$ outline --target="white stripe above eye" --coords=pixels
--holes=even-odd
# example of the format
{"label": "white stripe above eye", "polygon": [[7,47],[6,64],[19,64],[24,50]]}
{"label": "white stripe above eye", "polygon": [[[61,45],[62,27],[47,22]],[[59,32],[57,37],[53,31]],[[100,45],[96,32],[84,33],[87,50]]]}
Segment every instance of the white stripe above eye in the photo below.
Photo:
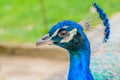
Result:
{"label": "white stripe above eye", "polygon": [[[54,37],[59,33],[57,32],[61,29],[60,28],[56,30],[50,38],[50,39]],[[63,28],[68,28],[70,26],[63,26]]]}
{"label": "white stripe above eye", "polygon": [[57,29],[49,39],[49,40],[56,36],[58,33],[58,31],[61,29]]}
{"label": "white stripe above eye", "polygon": [[65,26],[62,28],[68,28],[70,26]]}
{"label": "white stripe above eye", "polygon": [[[54,37],[59,33],[57,32],[61,29],[60,28],[56,30],[50,38],[50,39]],[[63,28],[68,28],[70,26],[63,26]]]}
{"label": "white stripe above eye", "polygon": [[62,39],[60,43],[63,43],[68,42],[73,39],[73,36],[77,34],[77,29],[76,28],[69,32],[70,35],[67,37],[63,39]]}

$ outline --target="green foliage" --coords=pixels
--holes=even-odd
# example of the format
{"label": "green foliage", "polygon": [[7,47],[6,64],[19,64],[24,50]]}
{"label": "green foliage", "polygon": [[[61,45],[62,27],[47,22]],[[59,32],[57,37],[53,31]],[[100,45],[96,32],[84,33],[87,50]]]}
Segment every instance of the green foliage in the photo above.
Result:
{"label": "green foliage", "polygon": [[[36,40],[37,39],[44,34],[47,33],[48,29],[52,26],[58,22],[63,20],[68,19],[76,21],[78,21],[84,18],[86,18],[86,16],[89,16],[91,7],[92,7],[92,2],[94,1],[82,0],[53,0],[55,1],[48,0],[44,0],[45,5],[47,22],[50,25],[45,26],[43,23],[42,18],[43,18],[41,10],[41,0],[0,0],[0,41],[3,42],[7,41],[8,42],[35,42]],[[93,0],[96,2],[110,15],[120,10],[120,4],[119,6],[120,0],[104,0],[106,1],[100,0]]]}

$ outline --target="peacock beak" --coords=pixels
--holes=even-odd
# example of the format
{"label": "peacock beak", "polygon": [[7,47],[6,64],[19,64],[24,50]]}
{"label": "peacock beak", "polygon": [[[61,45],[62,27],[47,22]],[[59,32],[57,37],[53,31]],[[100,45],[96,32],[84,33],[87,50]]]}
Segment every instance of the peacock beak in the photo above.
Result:
{"label": "peacock beak", "polygon": [[51,44],[55,41],[51,40],[51,37],[48,35],[50,34],[47,34],[41,38],[36,42],[36,46],[46,44]]}

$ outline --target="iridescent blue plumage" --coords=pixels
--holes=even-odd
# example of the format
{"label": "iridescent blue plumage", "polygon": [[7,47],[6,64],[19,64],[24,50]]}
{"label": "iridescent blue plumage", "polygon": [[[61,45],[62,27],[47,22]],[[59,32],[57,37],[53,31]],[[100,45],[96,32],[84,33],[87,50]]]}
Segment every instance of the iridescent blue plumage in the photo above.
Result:
{"label": "iridescent blue plumage", "polygon": [[106,14],[103,9],[99,7],[95,2],[94,5],[94,6],[99,14],[100,17],[103,21],[104,26],[106,27],[105,32],[104,42],[107,42],[108,38],[109,40],[110,32],[110,25],[109,20]]}
{"label": "iridescent blue plumage", "polygon": [[[54,35],[56,33],[54,32],[58,30],[58,29],[62,30],[60,29],[65,29],[65,30],[70,32],[71,31],[75,29],[77,29],[77,31],[75,35],[73,36],[72,40],[68,41],[70,42],[61,43],[61,40],[64,38],[61,38],[57,35],[53,37],[52,38],[53,41],[56,41],[53,43],[68,50],[70,54],[69,53],[70,57],[70,67],[69,71],[68,80],[93,80],[93,76],[92,75],[89,67],[90,63],[90,55],[91,53],[90,48],[90,44],[88,39],[83,30],[82,26],[75,22],[70,20],[66,20],[61,22],[60,22],[52,27],[49,32],[50,36]],[[64,26],[68,26],[67,28]],[[58,33],[59,35],[59,32]]]}
{"label": "iridescent blue plumage", "polygon": [[[63,21],[58,23],[51,28],[47,36],[44,37],[36,44],[41,43],[51,41],[56,45],[57,45],[68,50],[70,57],[70,65],[68,77],[68,80],[94,80],[92,74],[91,75],[90,64],[90,58],[91,52],[90,43],[81,25],[71,20],[65,20]],[[109,38],[110,33],[110,29],[109,25],[110,27],[109,21],[106,14],[105,13],[96,3],[94,3],[94,7],[96,8],[98,13],[99,13],[100,18],[102,19],[104,24],[106,28],[105,31],[105,35],[104,42],[106,42]]]}
{"label": "iridescent blue plumage", "polygon": [[83,30],[82,26],[78,24],[77,23],[72,21],[73,20],[65,20],[63,21],[58,23],[51,28],[49,32],[51,36],[54,32],[54,31],[58,29],[58,28],[62,28],[64,26],[71,26],[71,28],[74,28],[75,27],[81,30]]}

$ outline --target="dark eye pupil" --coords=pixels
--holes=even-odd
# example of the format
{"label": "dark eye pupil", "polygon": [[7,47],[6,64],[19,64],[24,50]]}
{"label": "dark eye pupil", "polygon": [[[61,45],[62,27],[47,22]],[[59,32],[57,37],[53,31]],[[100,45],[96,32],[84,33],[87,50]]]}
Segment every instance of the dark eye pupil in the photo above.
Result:
{"label": "dark eye pupil", "polygon": [[61,34],[62,36],[63,34],[63,36],[67,34],[67,32],[66,31],[62,31]]}
{"label": "dark eye pupil", "polygon": [[68,36],[68,32],[64,30],[62,31],[60,31],[59,34],[60,37],[64,37]]}

